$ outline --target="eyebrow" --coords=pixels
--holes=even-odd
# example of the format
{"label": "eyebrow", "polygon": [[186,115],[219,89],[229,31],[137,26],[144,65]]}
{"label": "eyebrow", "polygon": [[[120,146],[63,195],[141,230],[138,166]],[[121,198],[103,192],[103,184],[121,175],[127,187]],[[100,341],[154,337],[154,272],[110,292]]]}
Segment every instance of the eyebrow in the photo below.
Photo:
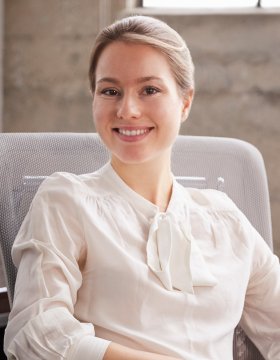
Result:
{"label": "eyebrow", "polygon": [[[153,80],[154,80],[158,81],[163,82],[162,78],[155,76],[147,76],[139,78],[135,81],[138,83],[142,83],[147,82]],[[103,77],[97,81],[97,84],[105,82],[109,82],[114,84],[118,84],[121,82],[118,79],[110,77]]]}

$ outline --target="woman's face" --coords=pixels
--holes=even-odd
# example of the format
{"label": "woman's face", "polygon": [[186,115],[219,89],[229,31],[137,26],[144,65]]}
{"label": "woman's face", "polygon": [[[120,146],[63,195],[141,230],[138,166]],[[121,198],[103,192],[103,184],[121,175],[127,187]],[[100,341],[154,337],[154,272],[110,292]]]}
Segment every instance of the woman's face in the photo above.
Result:
{"label": "woman's face", "polygon": [[106,47],[101,54],[96,69],[96,87],[93,100],[93,116],[96,129],[105,144],[112,154],[112,162],[120,162],[124,164],[137,164],[149,161],[159,161],[169,159],[171,147],[178,133],[182,120],[186,119],[191,104],[192,94],[184,98],[179,94],[179,90],[167,60],[159,51],[147,45],[118,42],[114,42]]}

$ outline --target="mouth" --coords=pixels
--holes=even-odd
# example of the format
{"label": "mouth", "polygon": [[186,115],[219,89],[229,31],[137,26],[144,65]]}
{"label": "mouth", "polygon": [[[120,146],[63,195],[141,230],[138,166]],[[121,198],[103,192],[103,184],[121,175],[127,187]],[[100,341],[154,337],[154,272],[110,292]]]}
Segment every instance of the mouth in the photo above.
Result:
{"label": "mouth", "polygon": [[143,136],[149,133],[153,128],[154,127],[146,127],[144,128],[113,128],[113,132],[114,131],[123,136],[130,137],[139,137]]}

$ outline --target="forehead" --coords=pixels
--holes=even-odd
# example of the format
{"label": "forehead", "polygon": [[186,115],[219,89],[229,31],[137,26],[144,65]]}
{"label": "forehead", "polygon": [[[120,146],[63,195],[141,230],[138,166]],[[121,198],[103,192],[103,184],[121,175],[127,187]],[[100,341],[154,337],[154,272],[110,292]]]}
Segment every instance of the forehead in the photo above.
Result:
{"label": "forehead", "polygon": [[145,44],[132,43],[120,41],[116,41],[105,47],[101,54],[97,63],[96,72],[97,79],[100,76],[108,76],[116,74],[114,73],[135,75],[139,74],[142,76],[166,76],[173,77],[169,63],[165,55],[153,47]]}

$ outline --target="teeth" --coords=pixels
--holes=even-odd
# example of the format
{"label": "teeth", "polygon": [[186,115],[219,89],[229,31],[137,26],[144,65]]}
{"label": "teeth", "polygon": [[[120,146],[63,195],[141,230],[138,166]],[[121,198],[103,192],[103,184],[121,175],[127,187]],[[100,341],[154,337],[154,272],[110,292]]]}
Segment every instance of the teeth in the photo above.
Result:
{"label": "teeth", "polygon": [[136,136],[143,135],[148,132],[148,129],[144,129],[130,130],[120,129],[122,128],[118,129],[118,132],[123,135],[128,136]]}

